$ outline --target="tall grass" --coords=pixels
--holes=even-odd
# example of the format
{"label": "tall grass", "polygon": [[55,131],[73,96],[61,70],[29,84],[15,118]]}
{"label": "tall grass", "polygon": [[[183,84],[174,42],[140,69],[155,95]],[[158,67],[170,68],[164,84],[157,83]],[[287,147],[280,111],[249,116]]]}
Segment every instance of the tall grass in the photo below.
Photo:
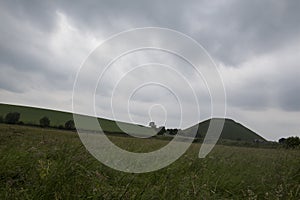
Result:
{"label": "tall grass", "polygon": [[[72,132],[19,126],[13,126],[0,124],[0,199],[300,199],[300,150],[246,148],[217,145],[211,153],[204,159],[197,158],[200,144],[192,144],[191,148],[179,159],[174,163],[167,167],[158,171],[144,174],[130,174],[116,171],[105,166],[91,156],[81,143],[76,133]],[[123,137],[111,136],[112,141],[124,148],[139,152],[153,150],[167,144],[168,141],[153,139],[136,139]]]}

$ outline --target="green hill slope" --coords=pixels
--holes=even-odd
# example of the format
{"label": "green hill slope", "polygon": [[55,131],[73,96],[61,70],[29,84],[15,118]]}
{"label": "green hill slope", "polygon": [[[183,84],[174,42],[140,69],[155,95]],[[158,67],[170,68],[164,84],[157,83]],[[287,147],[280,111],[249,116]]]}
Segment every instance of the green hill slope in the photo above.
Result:
{"label": "green hill slope", "polygon": [[[4,104],[0,104],[0,115],[4,118],[7,113],[12,112],[19,112],[21,115],[19,120],[27,124],[39,125],[39,121],[42,117],[47,116],[50,120],[50,125],[54,127],[63,126],[66,121],[73,119],[72,113],[58,111],[54,110],[44,109],[32,107],[14,105]],[[230,140],[245,141],[252,141],[256,140],[267,141],[257,134],[241,124],[234,121],[230,119],[225,119],[225,123],[220,139]],[[146,135],[153,135],[153,129],[139,125],[122,122],[117,122],[110,120],[102,118],[97,118],[100,124],[102,129],[106,132],[113,133],[124,133],[124,131],[119,128],[118,124],[125,128],[125,132],[143,136]],[[219,120],[217,119],[210,119],[200,123],[198,128],[196,138],[204,138],[208,128],[210,120]],[[89,125],[90,116],[84,116],[83,119],[87,122],[84,128],[92,131],[97,130],[97,127],[93,127]],[[196,129],[198,127],[196,125],[184,130],[188,136],[191,131]]]}
{"label": "green hill slope", "polygon": [[[267,141],[262,137],[260,136],[256,133],[239,123],[238,123],[231,119],[225,119],[225,121],[223,129],[221,134],[220,139],[228,140],[245,141],[253,142],[254,140],[265,141]],[[200,123],[198,128],[196,137],[199,138],[204,138],[208,129],[210,121],[213,120],[220,120],[216,118],[212,119],[206,120]],[[197,129],[197,125],[195,125],[185,130],[184,131],[188,134],[192,131],[196,129]]]}
{"label": "green hill slope", "polygon": [[[7,113],[12,112],[20,112],[20,120],[26,124],[39,125],[39,121],[42,117],[47,116],[50,120],[50,126],[57,127],[61,125],[63,126],[67,121],[73,119],[72,113],[64,112],[53,110],[37,108],[33,107],[14,105],[4,104],[0,104],[0,115],[4,118]],[[123,122],[117,122],[110,120],[102,118],[97,118],[100,124],[102,129],[106,132],[115,133],[125,133],[118,127],[117,123],[121,125],[127,132],[135,134],[148,135],[152,134],[153,130],[147,127],[142,126]],[[92,131],[97,130],[97,128],[88,127],[87,124],[88,129]],[[82,117],[88,121],[89,121],[89,116]]]}

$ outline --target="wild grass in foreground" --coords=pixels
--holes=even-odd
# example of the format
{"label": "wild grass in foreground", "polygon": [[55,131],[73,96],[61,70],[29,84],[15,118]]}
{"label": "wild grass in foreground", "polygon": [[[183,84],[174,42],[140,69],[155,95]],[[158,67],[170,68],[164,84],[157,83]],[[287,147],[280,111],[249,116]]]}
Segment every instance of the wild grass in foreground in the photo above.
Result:
{"label": "wild grass in foreground", "polygon": [[[76,133],[72,132],[19,126],[13,126],[0,124],[0,199],[300,199],[300,151],[296,150],[235,147],[217,145],[211,153],[204,159],[197,158],[200,144],[193,144],[189,150],[178,160],[170,166],[155,172],[143,174],[130,174],[116,171],[105,166],[92,157],[81,143]],[[146,140],[123,137],[111,136],[112,140],[122,147],[129,147],[138,151],[148,151],[166,145],[168,141],[153,139]]]}

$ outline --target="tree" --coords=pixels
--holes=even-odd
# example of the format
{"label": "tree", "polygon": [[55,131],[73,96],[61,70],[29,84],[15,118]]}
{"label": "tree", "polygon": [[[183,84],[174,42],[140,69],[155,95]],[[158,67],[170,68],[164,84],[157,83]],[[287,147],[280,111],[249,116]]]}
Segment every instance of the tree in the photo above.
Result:
{"label": "tree", "polygon": [[280,145],[281,144],[285,144],[286,142],[286,138],[282,138],[280,139],[279,140]]}
{"label": "tree", "polygon": [[5,123],[12,124],[17,124],[20,118],[20,113],[16,112],[12,112],[8,113],[5,117]]}
{"label": "tree", "polygon": [[288,137],[286,140],[286,144],[288,148],[294,148],[298,146],[300,146],[300,138],[296,136],[297,137]]}
{"label": "tree", "polygon": [[44,116],[45,117],[41,118],[39,122],[40,122],[40,126],[43,127],[49,127],[50,125],[50,121],[48,117]]}
{"label": "tree", "polygon": [[174,128],[176,129],[167,129],[167,131],[168,131],[170,135],[176,135],[178,131],[178,129]]}
{"label": "tree", "polygon": [[4,122],[3,117],[4,116],[0,116],[0,123],[3,123]]}
{"label": "tree", "polygon": [[66,122],[65,125],[65,129],[72,130],[76,129],[75,128],[74,120],[70,120]]}
{"label": "tree", "polygon": [[158,132],[157,135],[162,135],[166,133],[166,130],[164,126],[162,127],[160,127]]}
{"label": "tree", "polygon": [[279,143],[283,145],[287,148],[297,148],[295,147],[300,146],[300,138],[296,136],[294,137],[283,138],[279,139]]}

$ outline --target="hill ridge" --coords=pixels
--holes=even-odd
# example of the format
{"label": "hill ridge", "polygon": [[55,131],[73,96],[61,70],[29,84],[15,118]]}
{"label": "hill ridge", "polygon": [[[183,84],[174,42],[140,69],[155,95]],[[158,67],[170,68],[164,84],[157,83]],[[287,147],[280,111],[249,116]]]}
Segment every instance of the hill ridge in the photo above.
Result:
{"label": "hill ridge", "polygon": [[[20,121],[29,124],[39,125],[39,119],[45,116],[49,117],[51,122],[51,126],[57,127],[64,124],[67,120],[73,119],[73,114],[70,112],[51,109],[45,108],[40,108],[31,106],[19,105],[15,105],[3,103],[0,103],[0,117],[2,114],[3,118],[7,113],[12,112],[20,112],[21,116]],[[233,119],[229,118],[225,118],[225,122],[222,133],[220,138],[224,139],[234,140],[251,141],[255,140],[268,141],[261,136],[239,122],[237,122]],[[126,128],[127,132],[130,132],[140,134],[149,134],[149,131],[153,131],[153,129],[142,125],[129,123],[127,122],[115,121],[110,119],[102,118],[98,118],[99,123],[101,124],[101,128],[106,132],[117,133],[126,133],[118,127],[117,123],[120,124]],[[204,120],[190,127],[183,130],[188,135],[197,128],[197,138],[204,138],[206,134],[209,124],[210,120],[219,120],[224,118],[216,118],[218,117]],[[93,116],[78,114],[88,118]]]}

